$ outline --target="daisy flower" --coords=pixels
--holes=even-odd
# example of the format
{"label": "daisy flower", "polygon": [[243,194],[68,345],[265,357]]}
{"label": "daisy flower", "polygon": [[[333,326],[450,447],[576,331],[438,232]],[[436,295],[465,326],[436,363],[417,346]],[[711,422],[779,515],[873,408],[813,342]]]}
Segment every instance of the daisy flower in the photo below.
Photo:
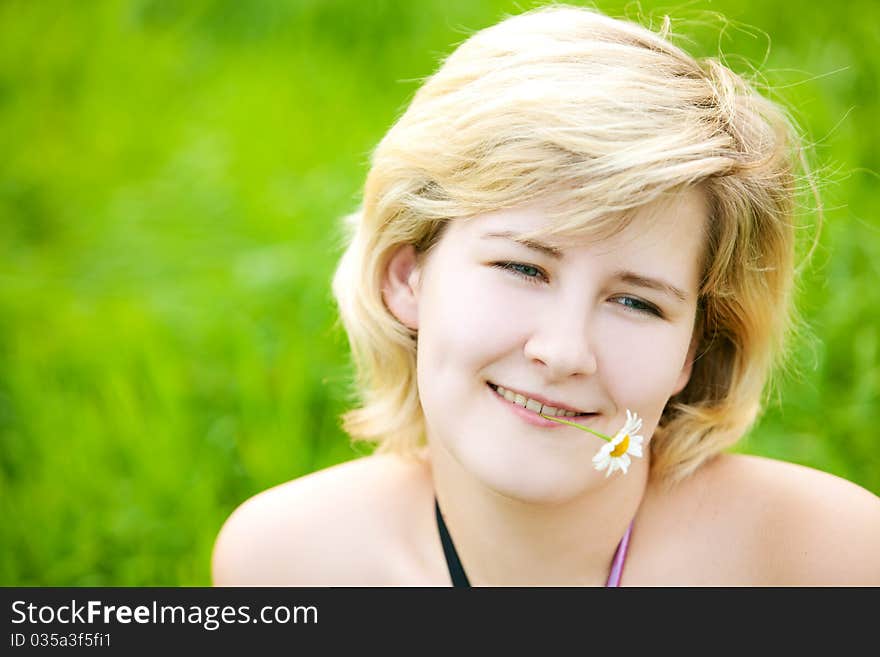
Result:
{"label": "daisy flower", "polygon": [[610,476],[615,470],[621,470],[625,475],[631,462],[631,457],[643,457],[642,447],[643,439],[642,435],[636,435],[642,426],[642,421],[637,414],[626,409],[627,419],[623,427],[612,437],[582,425],[555,417],[541,414],[546,419],[569,425],[594,434],[608,442],[599,449],[593,459],[594,466],[597,471],[607,470],[606,477]]}
{"label": "daisy flower", "polygon": [[593,459],[595,469],[600,471],[607,470],[606,477],[610,476],[616,469],[622,470],[625,475],[631,462],[630,456],[643,457],[642,447],[643,437],[635,434],[641,429],[642,421],[636,413],[632,413],[627,409],[627,419],[624,425],[609,442],[602,446]]}

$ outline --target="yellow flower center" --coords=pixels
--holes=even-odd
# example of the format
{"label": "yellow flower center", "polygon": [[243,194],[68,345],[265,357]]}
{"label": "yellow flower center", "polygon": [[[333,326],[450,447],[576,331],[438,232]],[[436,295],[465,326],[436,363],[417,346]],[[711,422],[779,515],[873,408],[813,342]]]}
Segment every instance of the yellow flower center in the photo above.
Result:
{"label": "yellow flower center", "polygon": [[611,457],[620,457],[626,453],[629,445],[629,434],[624,434],[623,438],[619,444],[615,447],[611,453]]}

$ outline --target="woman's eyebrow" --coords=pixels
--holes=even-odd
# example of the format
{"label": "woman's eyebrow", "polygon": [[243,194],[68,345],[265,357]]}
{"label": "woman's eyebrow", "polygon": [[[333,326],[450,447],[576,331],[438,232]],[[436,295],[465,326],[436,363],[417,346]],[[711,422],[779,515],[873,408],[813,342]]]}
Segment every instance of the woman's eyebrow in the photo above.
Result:
{"label": "woman's eyebrow", "polygon": [[501,232],[492,232],[482,235],[482,239],[489,238],[500,238],[509,239],[528,248],[538,251],[550,257],[558,260],[563,257],[562,251],[559,249],[538,241],[525,238],[511,231],[503,231]]}
{"label": "woman's eyebrow", "polygon": [[676,286],[662,280],[645,276],[628,270],[619,270],[612,276],[622,281],[633,285],[658,291],[672,296],[683,302],[688,301],[688,294]]}

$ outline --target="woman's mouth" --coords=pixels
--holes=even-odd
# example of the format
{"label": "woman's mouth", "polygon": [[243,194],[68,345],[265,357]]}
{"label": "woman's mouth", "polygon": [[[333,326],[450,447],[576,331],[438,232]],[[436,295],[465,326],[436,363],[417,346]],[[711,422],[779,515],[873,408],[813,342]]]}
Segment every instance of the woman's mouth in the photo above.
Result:
{"label": "woman's mouth", "polygon": [[511,403],[515,404],[538,415],[544,415],[565,418],[580,418],[595,415],[595,413],[582,412],[555,407],[527,397],[519,393],[504,388],[487,381],[487,385],[494,391],[496,395]]}

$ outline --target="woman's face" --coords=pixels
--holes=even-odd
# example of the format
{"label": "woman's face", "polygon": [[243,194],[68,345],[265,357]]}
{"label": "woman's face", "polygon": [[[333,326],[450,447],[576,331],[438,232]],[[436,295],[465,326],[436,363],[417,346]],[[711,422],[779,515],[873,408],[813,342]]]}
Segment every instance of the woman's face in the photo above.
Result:
{"label": "woman's face", "polygon": [[[562,501],[605,482],[604,473],[594,471],[591,459],[605,441],[584,431],[541,419],[538,414],[502,399],[492,387],[499,386],[529,398],[559,403],[590,415],[576,420],[611,436],[623,425],[628,408],[643,417],[646,445],[669,398],[686,385],[692,360],[689,352],[695,315],[706,212],[704,196],[692,189],[663,204],[644,207],[626,229],[612,238],[580,244],[522,245],[513,239],[516,235],[539,228],[545,220],[540,206],[490,213],[452,222],[413,278],[413,314],[418,331],[417,378],[431,448],[445,449],[462,467],[495,491],[518,499],[549,502]],[[648,467],[647,457],[634,460],[629,472]]]}

